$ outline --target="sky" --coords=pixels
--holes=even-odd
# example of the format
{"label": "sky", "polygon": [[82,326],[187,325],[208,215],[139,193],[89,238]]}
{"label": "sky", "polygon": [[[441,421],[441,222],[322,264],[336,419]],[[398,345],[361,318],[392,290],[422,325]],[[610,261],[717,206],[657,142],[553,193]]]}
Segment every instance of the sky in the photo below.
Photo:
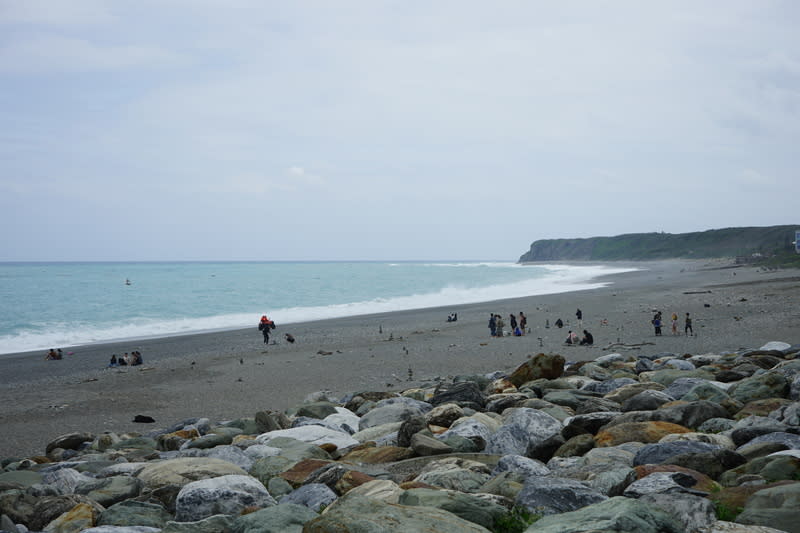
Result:
{"label": "sky", "polygon": [[729,227],[800,223],[796,202],[800,191],[800,2],[767,0],[657,1],[458,1],[86,0],[0,0],[0,261],[357,260],[474,259],[516,260],[538,239],[588,237],[659,231],[679,233]]}

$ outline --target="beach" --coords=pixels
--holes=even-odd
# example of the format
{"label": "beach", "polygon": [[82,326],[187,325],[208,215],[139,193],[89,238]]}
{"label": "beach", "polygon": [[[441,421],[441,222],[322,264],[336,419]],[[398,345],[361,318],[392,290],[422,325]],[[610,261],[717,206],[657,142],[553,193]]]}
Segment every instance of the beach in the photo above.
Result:
{"label": "beach", "polygon": [[[604,288],[465,305],[323,320],[276,327],[273,337],[277,344],[264,345],[254,317],[252,328],[67,348],[62,361],[45,361],[43,352],[0,355],[0,426],[0,457],[43,454],[47,443],[58,435],[78,431],[146,432],[193,416],[219,421],[249,416],[260,410],[282,410],[300,402],[311,393],[324,390],[338,397],[350,392],[400,390],[431,382],[440,377],[514,369],[531,354],[560,353],[569,361],[591,359],[607,353],[716,353],[743,348],[757,348],[770,341],[799,342],[800,320],[800,273],[792,270],[765,271],[751,266],[735,266],[724,260],[661,261],[632,264],[641,270],[603,277]],[[530,332],[522,337],[490,338],[487,324],[490,313],[518,315],[521,310],[527,315]],[[574,312],[583,310],[583,328],[594,334],[595,346],[564,346],[568,329],[579,329]],[[136,367],[106,368],[110,356],[135,350],[144,354],[144,365]],[[685,312],[692,315],[695,336],[671,336],[669,316],[677,312],[682,334]],[[664,315],[663,336],[656,337],[650,322],[656,309]],[[151,416],[156,424],[133,423],[135,415]],[[290,345],[282,337],[289,332],[298,340]],[[458,313],[458,322],[445,321],[451,312]],[[566,323],[562,330],[553,326],[558,317]]]}

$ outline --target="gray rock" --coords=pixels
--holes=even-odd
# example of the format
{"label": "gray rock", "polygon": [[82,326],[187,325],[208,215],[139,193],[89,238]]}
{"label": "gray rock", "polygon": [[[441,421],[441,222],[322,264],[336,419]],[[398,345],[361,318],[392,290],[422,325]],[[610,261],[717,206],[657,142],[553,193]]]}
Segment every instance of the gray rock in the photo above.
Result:
{"label": "gray rock", "polygon": [[678,455],[712,452],[718,450],[722,450],[721,447],[705,443],[689,441],[678,441],[674,442],[649,444],[641,448],[634,457],[633,466],[648,464],[661,464]]}
{"label": "gray rock", "polygon": [[46,449],[46,454],[50,454],[50,452],[57,448],[72,450],[76,450],[85,442],[90,442],[95,439],[95,435],[87,432],[77,432],[62,435],[57,437],[47,444]]}
{"label": "gray rock", "polygon": [[623,492],[624,497],[639,498],[646,495],[650,495],[666,493],[692,493],[696,492],[688,488],[696,483],[696,479],[687,474],[679,472],[654,472],[630,484]]}
{"label": "gray rock", "polygon": [[540,461],[526,457],[512,454],[503,456],[497,463],[491,473],[492,477],[504,472],[510,471],[519,474],[524,478],[531,476],[545,476],[550,474],[550,470]]}
{"label": "gray rock", "polygon": [[581,388],[581,390],[603,394],[607,394],[626,385],[637,383],[639,382],[632,378],[626,378],[615,378],[600,382],[590,383]]}
{"label": "gray rock", "polygon": [[622,412],[636,411],[648,411],[657,409],[662,405],[673,400],[673,398],[664,392],[655,390],[646,390],[626,400],[621,406]]}
{"label": "gray rock", "polygon": [[264,509],[236,518],[230,533],[302,533],[304,524],[316,518],[317,514],[304,506],[290,503],[281,504]]}
{"label": "gray rock", "polygon": [[192,482],[185,485],[178,494],[176,501],[176,521],[197,521],[216,514],[237,514],[244,508],[253,506],[264,507],[277,504],[262,484],[253,477],[238,475],[226,475],[219,477]]}
{"label": "gray rock", "polygon": [[82,533],[159,533],[163,530],[159,527],[137,526],[123,526],[103,525],[82,530]]}
{"label": "gray rock", "polygon": [[527,531],[534,533],[624,532],[651,533],[685,533],[682,525],[667,513],[652,506],[634,499],[619,497],[614,497],[599,503],[594,504],[575,511],[550,516],[546,516],[531,526]]}
{"label": "gray rock", "polygon": [[740,381],[733,385],[728,392],[735,400],[745,403],[755,400],[773,398],[788,398],[790,386],[787,379],[782,375],[776,372],[767,372],[763,374],[758,374]]}
{"label": "gray rock", "polygon": [[128,499],[137,497],[142,491],[144,484],[140,479],[128,476],[113,476],[108,478],[93,480],[88,483],[84,483],[77,488],[76,493],[85,495],[98,503],[105,508]]}
{"label": "gray rock", "polygon": [[696,386],[702,384],[710,384],[711,382],[706,379],[695,377],[679,377],[670,383],[668,387],[663,391],[674,399],[683,399],[681,398]]}
{"label": "gray rock", "polygon": [[532,513],[545,515],[563,513],[575,510],[605,500],[607,497],[579,482],[571,479],[554,477],[530,476],[526,480],[522,490],[518,494],[515,503],[526,508]]}
{"label": "gray rock", "polygon": [[408,405],[404,403],[393,403],[373,408],[361,418],[359,424],[359,430],[363,430],[372,427],[392,423],[401,423],[410,418],[415,417],[423,417],[425,413],[422,410],[415,406]]}
{"label": "gray rock", "polygon": [[685,531],[690,532],[697,531],[701,528],[710,526],[717,521],[714,503],[707,498],[695,495],[683,493],[662,493],[656,494],[648,494],[640,497],[639,501],[660,509],[666,512],[683,525]]}
{"label": "gray rock", "polygon": [[232,527],[234,520],[232,517],[221,515],[216,515],[200,521],[188,522],[182,522],[168,521],[160,533],[231,533]]}
{"label": "gray rock", "polygon": [[800,505],[800,483],[794,483],[765,489],[757,492],[747,500],[744,511],[736,518],[736,522],[744,524],[768,526],[794,533],[800,531],[800,523],[798,523],[798,509]]}
{"label": "gray rock", "polygon": [[515,408],[507,411],[504,417],[504,425],[488,438],[486,449],[486,453],[505,455],[512,454],[533,457],[541,446],[547,445],[550,440],[555,437],[560,437],[561,423],[553,417],[541,411],[528,408]]}
{"label": "gray rock", "polygon": [[433,461],[423,468],[414,480],[434,486],[469,493],[478,492],[482,485],[486,483],[491,476],[489,468],[482,463],[453,457]]}
{"label": "gray rock", "polygon": [[333,403],[325,401],[318,401],[300,405],[295,413],[297,417],[307,417],[321,420],[328,416],[337,412],[336,407]]}
{"label": "gray rock", "polygon": [[293,504],[302,505],[317,513],[335,501],[338,497],[334,491],[326,485],[321,483],[310,483],[302,486],[281,498],[279,504]]}
{"label": "gray rock", "polygon": [[161,529],[173,517],[161,505],[131,500],[126,500],[109,507],[101,513],[97,521],[97,526],[142,526]]}
{"label": "gray rock", "polygon": [[494,527],[496,520],[507,512],[506,508],[477,496],[448,490],[436,490],[420,488],[407,490],[400,495],[399,504],[411,506],[425,506],[445,510],[463,519],[489,529]]}
{"label": "gray rock", "polygon": [[418,432],[411,437],[410,446],[415,453],[420,456],[429,456],[450,453],[454,450],[444,442],[422,432]]}
{"label": "gray rock", "polygon": [[425,415],[425,421],[428,424],[444,427],[450,427],[455,421],[464,416],[464,412],[463,408],[456,404],[452,403],[447,403],[443,404],[440,404],[435,407]]}
{"label": "gray rock", "polygon": [[75,493],[78,486],[88,483],[93,482],[94,478],[81,473],[71,468],[63,468],[50,471],[42,472],[42,482],[53,488],[60,494],[66,495]]}
{"label": "gray rock", "polygon": [[789,449],[800,449],[800,435],[783,432],[775,432],[758,436],[747,442],[744,446],[765,443],[779,443],[784,445]]}
{"label": "gray rock", "polygon": [[473,407],[484,408],[486,399],[477,383],[470,381],[450,384],[442,384],[438,386],[430,402],[434,406],[451,403],[464,407]]}
{"label": "gray rock", "polygon": [[719,433],[733,429],[735,423],[733,420],[726,418],[711,418],[702,423],[697,429],[701,432],[710,433]]}
{"label": "gray rock", "polygon": [[581,434],[588,433],[593,435],[597,433],[600,428],[613,420],[620,415],[620,411],[601,411],[573,416],[565,419],[563,423],[562,436],[567,439]]}
{"label": "gray rock", "polygon": [[305,524],[305,531],[320,533],[343,532],[342,524],[346,524],[347,530],[362,533],[404,533],[412,531],[427,531],[439,533],[486,533],[486,528],[457,517],[448,511],[427,507],[420,507],[391,504],[357,495],[342,497],[322,515]]}

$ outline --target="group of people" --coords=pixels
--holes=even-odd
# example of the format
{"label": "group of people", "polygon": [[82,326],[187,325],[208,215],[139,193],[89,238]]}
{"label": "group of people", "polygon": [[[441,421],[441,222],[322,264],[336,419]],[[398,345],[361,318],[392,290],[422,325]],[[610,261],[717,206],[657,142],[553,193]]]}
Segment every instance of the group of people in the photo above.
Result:
{"label": "group of people", "polygon": [[579,339],[578,335],[574,331],[570,330],[564,344],[571,345],[582,345],[589,346],[593,345],[594,341],[593,337],[591,333],[584,329],[583,332],[583,337]]}
{"label": "group of people", "polygon": [[[525,335],[527,324],[527,318],[523,312],[520,312],[518,317],[513,314],[509,315],[510,334],[514,336],[520,336]],[[505,334],[504,329],[506,324],[501,315],[492,313],[489,320],[488,326],[492,337],[503,337]]]}
{"label": "group of people", "polygon": [[63,358],[63,353],[61,349],[56,350],[51,348],[45,356],[45,360],[62,360]]}
{"label": "group of people", "polygon": [[[657,311],[650,323],[654,326],[655,336],[662,336],[663,319],[661,311]],[[693,336],[692,318],[688,312],[685,314],[684,325],[684,334],[687,336]],[[676,336],[680,334],[678,330],[678,314],[673,312],[671,316],[671,331],[672,335]]]}
{"label": "group of people", "polygon": [[458,320],[458,316],[457,313],[450,313],[447,318],[447,322],[454,322]]}
{"label": "group of people", "polygon": [[129,353],[127,352],[118,357],[116,354],[112,354],[108,367],[131,366],[137,366],[143,364],[143,359],[141,353],[138,351],[133,351]]}

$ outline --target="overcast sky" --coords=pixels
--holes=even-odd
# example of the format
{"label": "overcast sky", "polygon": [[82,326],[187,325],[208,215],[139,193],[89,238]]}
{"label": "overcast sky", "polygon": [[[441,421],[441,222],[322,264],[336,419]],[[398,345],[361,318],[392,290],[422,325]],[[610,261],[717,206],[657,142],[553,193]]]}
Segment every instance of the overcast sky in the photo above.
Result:
{"label": "overcast sky", "polygon": [[800,1],[457,1],[73,0],[0,0],[0,260],[68,260],[517,259],[536,239],[601,236],[654,231],[677,233],[735,226],[761,226],[798,223],[800,135]]}

